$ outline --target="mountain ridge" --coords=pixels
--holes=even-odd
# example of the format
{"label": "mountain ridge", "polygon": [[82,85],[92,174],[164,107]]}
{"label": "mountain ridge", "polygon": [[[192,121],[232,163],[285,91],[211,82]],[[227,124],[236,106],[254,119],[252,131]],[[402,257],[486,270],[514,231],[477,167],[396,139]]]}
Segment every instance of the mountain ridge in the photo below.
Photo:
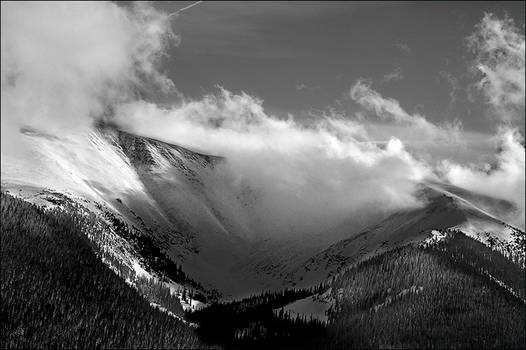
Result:
{"label": "mountain ridge", "polygon": [[[487,231],[500,240],[510,240],[510,232],[497,218],[472,203],[474,199],[499,206],[499,210],[512,207],[507,202],[473,194],[453,186],[434,182],[421,184],[417,196],[425,203],[422,208],[394,213],[373,225],[357,227],[346,224],[311,234],[308,239],[297,240],[293,238],[286,241],[256,236],[258,218],[254,216],[253,206],[258,204],[258,193],[249,187],[231,188],[229,174],[222,171],[226,162],[225,158],[198,153],[180,146],[126,132],[110,125],[100,124],[88,136],[88,153],[82,157],[93,160],[102,155],[107,158],[108,168],[81,173],[85,165],[69,161],[64,153],[63,140],[38,136],[38,131],[26,132],[26,137],[40,140],[46,148],[57,150],[57,158],[65,169],[71,169],[83,176],[78,181],[93,189],[96,194],[91,199],[106,206],[123,221],[154,241],[173,263],[181,265],[186,273],[195,278],[206,288],[219,290],[226,298],[247,295],[258,290],[311,285],[331,276],[344,266],[369,256],[409,243],[422,240],[434,229],[461,228],[474,236]],[[79,147],[67,149],[72,154],[85,148]]]}

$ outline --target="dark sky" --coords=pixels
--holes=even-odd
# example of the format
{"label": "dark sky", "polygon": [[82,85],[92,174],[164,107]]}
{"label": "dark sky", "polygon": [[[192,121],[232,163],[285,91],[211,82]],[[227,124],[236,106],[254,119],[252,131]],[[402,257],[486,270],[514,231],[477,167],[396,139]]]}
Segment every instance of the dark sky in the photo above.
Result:
{"label": "dark sky", "polygon": [[[244,91],[263,99],[266,110],[278,114],[293,113],[300,116],[310,110],[333,108],[344,111],[353,110],[353,104],[348,98],[349,87],[359,78],[371,79],[373,88],[386,97],[397,99],[408,112],[421,112],[430,120],[438,123],[460,118],[468,130],[490,131],[494,124],[486,114],[480,98],[468,99],[467,89],[477,78],[469,69],[472,56],[466,46],[466,37],[474,31],[474,27],[487,11],[499,16],[510,15],[522,29],[524,25],[524,2],[427,2],[411,3],[293,2],[203,2],[174,17],[173,28],[182,40],[179,46],[170,49],[164,63],[164,68],[184,95],[197,98],[214,90],[218,84],[234,92]],[[172,12],[193,2],[155,3],[158,8]]]}

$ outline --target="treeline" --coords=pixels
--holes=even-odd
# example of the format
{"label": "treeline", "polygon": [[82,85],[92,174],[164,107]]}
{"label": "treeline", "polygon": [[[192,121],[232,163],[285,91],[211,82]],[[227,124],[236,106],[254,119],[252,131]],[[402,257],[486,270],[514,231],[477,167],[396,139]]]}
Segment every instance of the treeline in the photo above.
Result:
{"label": "treeline", "polygon": [[507,242],[500,240],[496,238],[492,238],[488,232],[486,234],[488,238],[488,242],[493,249],[498,251],[517,264],[524,270],[526,267],[526,233],[512,226],[511,226],[504,223],[502,224],[510,230],[511,241]]}
{"label": "treeline", "polygon": [[[40,193],[45,195],[44,199],[60,207],[59,211],[71,217],[83,234],[89,238],[89,243],[96,255],[116,273],[135,287],[147,300],[161,305],[176,315],[182,315],[183,313],[179,297],[171,292],[170,288],[163,283],[174,281],[166,277],[162,270],[154,269],[150,265],[159,266],[159,261],[169,260],[162,251],[153,244],[153,237],[146,235],[132,226],[129,226],[100,204],[95,202],[96,207],[101,211],[107,220],[103,220],[93,212],[61,193],[45,189]],[[196,283],[184,284],[189,282],[180,265],[171,262],[169,269],[173,278],[181,284],[179,294],[195,299],[204,299],[204,295],[191,287],[197,285]],[[131,259],[138,260],[150,273],[155,272],[155,278],[151,278],[137,275],[137,271],[131,265]],[[149,246],[154,248],[141,249],[137,242],[143,242],[142,247]],[[152,251],[156,254],[146,254]],[[87,203],[90,203],[86,199],[82,199]]]}
{"label": "treeline", "polygon": [[201,348],[205,346],[199,341],[194,329],[181,321],[151,307],[147,300],[115,274],[94,254],[93,249],[97,249],[82,231],[86,218],[80,215],[72,215],[60,210],[46,210],[2,192],[0,199],[1,209],[1,327],[0,338],[2,347],[9,348]]}
{"label": "treeline", "polygon": [[111,225],[116,234],[126,240],[137,252],[145,261],[146,265],[161,275],[161,280],[165,282],[169,280],[188,287],[190,296],[194,299],[205,302],[210,298],[215,299],[217,295],[216,291],[211,291],[206,295],[203,293],[204,289],[200,284],[187,276],[180,265],[173,262],[161,249],[162,243],[157,241],[149,228],[147,232],[143,232],[120,219],[112,212],[98,203],[96,203],[96,207],[101,211],[104,217]]}

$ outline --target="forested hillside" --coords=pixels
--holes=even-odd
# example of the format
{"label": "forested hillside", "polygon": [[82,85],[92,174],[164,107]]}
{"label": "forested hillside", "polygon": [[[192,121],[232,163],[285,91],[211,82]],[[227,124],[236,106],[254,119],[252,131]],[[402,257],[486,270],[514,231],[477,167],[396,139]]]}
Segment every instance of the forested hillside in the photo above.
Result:
{"label": "forested hillside", "polygon": [[[267,292],[238,301],[215,303],[204,309],[186,313],[187,318],[198,325],[197,329],[150,306],[144,295],[177,314],[183,315],[179,302],[159,283],[138,279],[133,289],[101,261],[106,260],[125,276],[125,270],[91,238],[101,235],[91,217],[59,209],[45,209],[1,193],[1,339],[3,347],[42,348],[188,348],[218,346],[229,348],[341,349],[358,348],[519,348],[525,343],[526,295],[523,254],[520,249],[509,249],[500,245],[487,246],[455,230],[433,231],[433,237],[420,244],[397,248],[351,266],[328,282],[306,289],[290,289],[274,292]],[[285,307],[294,302],[323,294],[328,306],[328,322],[283,311]],[[519,248],[524,248],[524,232],[517,232]]]}
{"label": "forested hillside", "polygon": [[1,342],[3,348],[74,348],[202,348],[193,328],[179,320],[150,306],[148,301],[107,267],[94,252],[97,248],[82,232],[84,218],[57,210],[46,210],[6,194],[1,193]]}
{"label": "forested hillside", "polygon": [[409,246],[386,253],[359,264],[338,277],[332,284],[332,295],[335,301],[330,317],[328,332],[328,348],[478,348],[522,348],[526,342],[525,333],[526,315],[524,297],[525,276],[523,267],[506,258],[500,253],[458,232],[449,232],[447,238],[440,242],[419,247]]}

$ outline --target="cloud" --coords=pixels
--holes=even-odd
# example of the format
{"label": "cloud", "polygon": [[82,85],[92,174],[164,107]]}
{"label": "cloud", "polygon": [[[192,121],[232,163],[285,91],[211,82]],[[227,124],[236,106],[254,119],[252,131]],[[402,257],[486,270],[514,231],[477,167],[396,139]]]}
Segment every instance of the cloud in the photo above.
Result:
{"label": "cloud", "polygon": [[403,71],[400,67],[396,67],[394,70],[389,73],[384,75],[383,80],[383,82],[388,83],[386,82],[397,81],[402,80],[404,77]]}
{"label": "cloud", "polygon": [[469,165],[465,166],[444,161],[442,165],[442,169],[445,174],[446,179],[453,184],[472,191],[511,201],[517,206],[518,212],[511,213],[510,219],[516,225],[524,229],[525,225],[525,209],[524,205],[525,193],[525,151],[522,137],[516,130],[504,128],[499,131],[495,139],[501,151],[497,154],[497,162],[493,165],[487,163],[480,165]]}
{"label": "cloud", "polygon": [[[292,226],[300,232],[315,232],[347,220],[371,222],[394,210],[418,206],[422,204],[412,195],[417,183],[431,174],[426,164],[415,159],[406,149],[402,141],[393,137],[381,145],[371,142],[361,123],[332,116],[321,116],[309,125],[300,124],[292,118],[286,120],[280,119],[266,113],[260,100],[244,93],[234,94],[221,88],[218,93],[206,95],[203,99],[186,101],[172,108],[162,109],[155,104],[138,101],[123,105],[116,111],[116,121],[126,129],[214,154],[225,156],[227,160],[226,166],[215,171],[225,171],[236,179],[235,184],[249,184],[262,198],[257,217],[264,218],[262,225],[266,234],[286,235]],[[242,191],[234,186],[233,191]]]}
{"label": "cloud", "polygon": [[[396,100],[384,97],[361,79],[350,90],[350,97],[367,112],[373,112],[381,123],[327,113],[302,123],[292,117],[281,119],[268,113],[263,106],[263,101],[245,93],[235,94],[222,88],[199,99],[182,99],[167,108],[142,99],[141,91],[151,87],[172,92],[175,85],[159,71],[159,63],[169,43],[177,43],[178,38],[171,30],[167,14],[157,11],[146,3],[127,8],[108,2],[80,3],[10,3],[2,2],[2,64],[1,69],[2,171],[19,160],[27,162],[21,169],[32,173],[36,165],[61,167],[68,178],[73,167],[64,156],[58,164],[40,164],[41,149],[34,147],[20,158],[20,149],[29,146],[19,131],[36,132],[50,140],[68,139],[62,147],[68,155],[77,148],[83,152],[80,163],[89,165],[90,175],[110,164],[117,164],[111,159],[96,164],[88,155],[94,147],[81,138],[71,141],[75,133],[88,133],[95,119],[107,118],[130,131],[226,157],[227,161],[216,169],[218,175],[230,180],[226,185],[233,191],[242,191],[247,183],[262,199],[255,210],[261,223],[260,230],[263,234],[280,235],[289,234],[292,226],[299,232],[316,232],[353,217],[357,225],[377,220],[393,211],[421,205],[414,195],[416,184],[433,175],[434,169],[415,152],[415,135],[428,145],[440,141],[456,141],[461,130],[460,124],[437,126],[420,114],[406,112]],[[451,181],[459,183],[470,176],[481,177],[475,168],[450,162],[445,165],[445,173]],[[515,141],[502,144],[512,150],[504,155],[498,166],[507,175],[513,170],[508,159],[516,150]],[[126,174],[127,182],[140,186],[133,174]],[[53,149],[48,147],[46,156],[53,157]],[[45,174],[48,169],[42,168],[37,174]],[[383,131],[382,140],[376,138]],[[504,180],[504,175],[493,175]],[[510,189],[508,195],[517,194]]]}
{"label": "cloud", "polygon": [[304,83],[301,83],[296,85],[296,90],[300,91],[307,90],[316,90],[320,89],[320,87],[316,85],[317,86],[311,86]]}
{"label": "cloud", "polygon": [[171,31],[167,16],[147,4],[141,3],[125,8],[110,2],[53,3],[33,2],[2,2],[1,41],[2,130],[4,126],[29,125],[34,128],[51,132],[79,129],[89,126],[93,119],[105,114],[115,104],[132,99],[146,82],[165,91],[174,90],[174,84],[156,69],[167,44],[178,39]]}
{"label": "cloud", "polygon": [[486,13],[473,34],[468,37],[468,45],[476,56],[474,63],[475,67],[481,72],[483,78],[475,85],[485,96],[487,102],[493,109],[495,115],[499,120],[508,123],[524,117],[525,85],[525,45],[524,30],[520,30],[515,24],[513,19],[507,17],[500,19],[489,13]]}
{"label": "cloud", "polygon": [[403,52],[408,55],[412,55],[412,49],[405,43],[401,42],[397,42],[394,46]]}
{"label": "cloud", "polygon": [[[247,183],[260,194],[261,200],[256,212],[262,223],[259,231],[276,235],[287,233],[292,225],[300,232],[325,228],[354,215],[364,221],[369,215],[380,216],[397,209],[420,205],[413,195],[414,185],[428,173],[426,166],[413,158],[405,149],[403,143],[394,137],[382,146],[367,142],[368,135],[358,123],[334,117],[321,117],[310,125],[301,125],[292,119],[282,120],[267,114],[260,100],[244,93],[233,94],[223,89],[197,100],[184,100],[174,107],[165,109],[141,99],[139,91],[147,86],[155,86],[161,89],[173,89],[173,83],[160,73],[157,67],[168,43],[178,40],[170,29],[167,15],[146,4],[125,8],[112,3],[2,3],[2,132],[11,135],[6,148],[2,147],[2,168],[24,171],[40,175],[62,173],[81,184],[91,181],[109,178],[104,169],[116,169],[103,162],[98,174],[95,159],[104,159],[82,135],[89,132],[95,119],[107,118],[139,134],[152,136],[228,157],[225,166],[216,168],[220,175],[232,179],[231,191],[243,191],[239,184]],[[123,182],[139,186],[134,175],[126,173]],[[20,134],[21,127],[28,133],[48,136],[39,140]],[[21,145],[30,148],[22,157],[17,151]],[[65,154],[73,154],[74,163],[69,163]]]}
{"label": "cloud", "polygon": [[449,97],[450,101],[449,103],[450,105],[454,104],[457,100],[457,96],[458,92],[462,90],[460,86],[460,84],[457,78],[451,73],[443,70],[439,72],[439,76],[440,78],[445,80],[450,86],[450,90]]}
{"label": "cloud", "polygon": [[493,138],[498,146],[499,151],[496,156],[496,164],[485,163],[474,165],[462,165],[447,161],[442,162],[442,170],[448,180],[454,184],[476,192],[508,200],[514,203],[519,210],[509,218],[516,225],[524,230],[525,224],[525,152],[523,135],[512,125],[515,120],[523,118],[524,114],[524,78],[525,70],[524,49],[524,36],[509,17],[500,19],[491,14],[486,14],[476,27],[476,31],[468,38],[468,45],[476,54],[475,64],[482,74],[481,80],[475,85],[483,94],[487,102],[491,106],[492,112],[499,122],[497,135]]}
{"label": "cloud", "polygon": [[407,112],[402,108],[397,100],[384,97],[379,93],[371,88],[371,83],[363,79],[359,79],[350,89],[350,95],[351,99],[367,110],[375,113],[375,115],[385,121],[393,121],[406,126],[412,131],[418,131],[422,139],[426,139],[432,142],[439,140],[444,140],[452,142],[460,142],[459,134],[463,128],[459,121],[441,126],[438,126],[430,122],[422,115],[418,113],[411,114]]}
{"label": "cloud", "polygon": [[[359,123],[334,116],[322,116],[308,125],[300,124],[293,119],[283,120],[267,114],[261,100],[244,93],[234,94],[224,89],[196,100],[184,99],[173,107],[164,108],[141,99],[141,89],[152,86],[162,90],[174,89],[173,83],[157,70],[168,43],[177,43],[177,37],[171,32],[167,14],[159,12],[146,3],[124,8],[109,2],[81,3],[2,3],[2,171],[29,172],[28,178],[47,179],[61,172],[69,179],[64,184],[78,183],[84,186],[91,181],[108,178],[103,168],[99,176],[89,159],[100,157],[100,153],[84,135],[89,133],[95,120],[107,118],[134,132],[163,139],[227,157],[226,166],[217,168],[219,175],[233,179],[231,191],[241,191],[239,183],[249,183],[262,197],[256,215],[262,221],[261,232],[277,235],[289,232],[292,225],[300,232],[328,227],[351,217],[366,221],[371,215],[377,217],[398,209],[421,205],[413,195],[415,184],[429,173],[427,166],[411,156],[399,139],[391,138],[381,145],[369,142],[367,132]],[[126,174],[127,182],[139,186],[132,175]],[[66,156],[60,156],[55,153],[74,154],[71,165]],[[37,140],[25,134],[47,135]],[[21,156],[19,150],[28,147]]]}
{"label": "cloud", "polygon": [[[107,186],[112,189],[127,188],[127,184],[134,183],[133,174],[124,172],[115,154],[105,153],[94,147],[88,136],[94,121],[103,118],[109,118],[118,104],[136,99],[145,91],[174,92],[174,84],[157,69],[167,46],[178,42],[178,37],[173,34],[166,14],[157,11],[147,3],[139,3],[123,7],[111,2],[1,2],[1,148],[2,180],[11,180],[90,194],[98,192],[86,184],[110,179],[114,186]],[[114,171],[113,178],[106,175]]]}

